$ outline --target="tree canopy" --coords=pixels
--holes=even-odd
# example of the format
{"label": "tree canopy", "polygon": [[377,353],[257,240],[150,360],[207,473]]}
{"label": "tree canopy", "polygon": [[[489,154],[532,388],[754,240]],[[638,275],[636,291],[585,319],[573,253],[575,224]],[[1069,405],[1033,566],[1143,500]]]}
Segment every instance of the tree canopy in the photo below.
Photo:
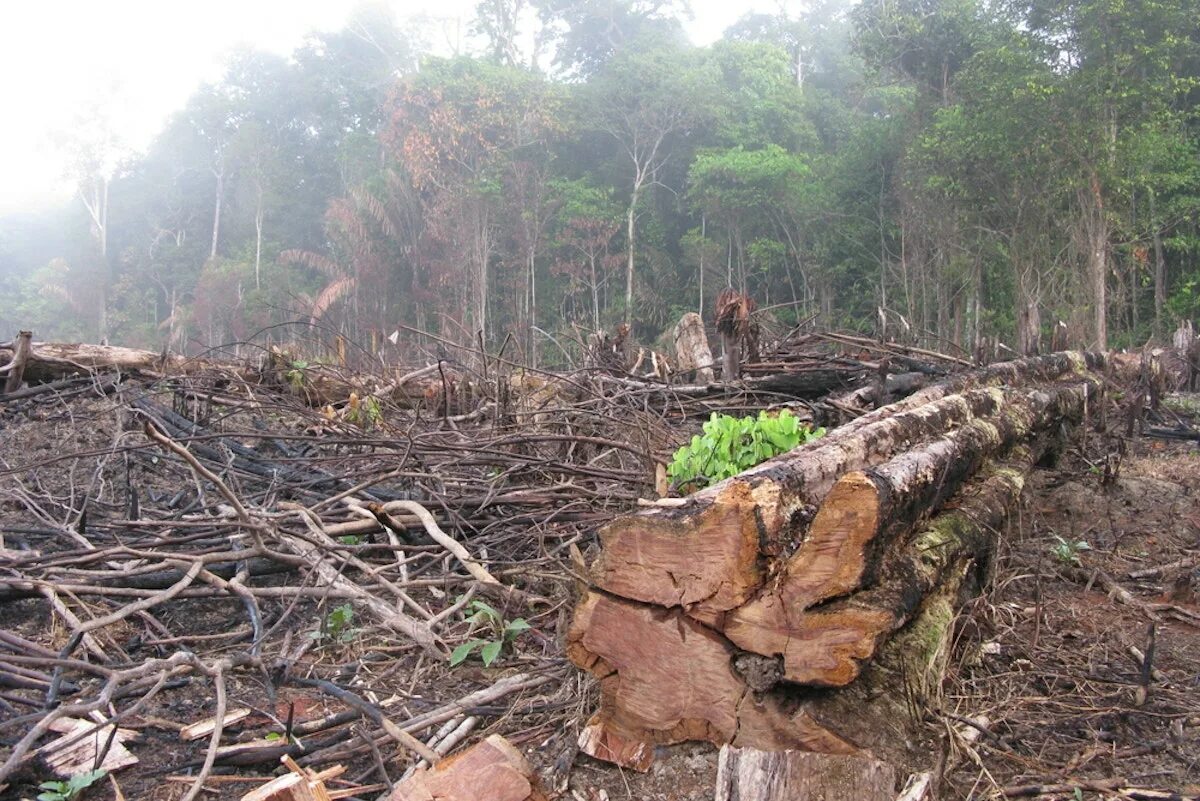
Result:
{"label": "tree canopy", "polygon": [[592,330],[626,321],[640,338],[654,338],[685,310],[703,310],[728,286],[750,293],[782,323],[820,316],[822,325],[871,329],[881,314],[901,317],[916,338],[969,349],[985,335],[1027,351],[1060,319],[1080,345],[1138,344],[1200,314],[1200,149],[1196,116],[1200,74],[1196,0],[863,1],[852,8],[816,2],[800,15],[748,14],[711,46],[694,47],[683,34],[684,5],[662,0],[483,0],[477,8],[475,51],[448,58],[431,56],[421,30],[368,7],[339,31],[314,35],[288,58],[245,49],[230,56],[223,78],[198,90],[143,153],[122,152],[94,114],[74,141],[78,194],[67,209],[0,219],[0,321],[51,337],[99,339],[193,351],[257,337],[281,323],[300,320],[379,352],[394,332],[420,330],[465,347],[498,346],[511,337],[528,360],[563,359]]}

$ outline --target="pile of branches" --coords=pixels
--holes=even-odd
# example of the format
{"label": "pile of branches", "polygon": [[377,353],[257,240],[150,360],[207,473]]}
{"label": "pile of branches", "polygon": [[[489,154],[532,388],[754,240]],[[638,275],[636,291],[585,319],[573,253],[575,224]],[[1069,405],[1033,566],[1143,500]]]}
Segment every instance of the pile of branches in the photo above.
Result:
{"label": "pile of branches", "polygon": [[[256,364],[185,360],[125,349],[41,344],[24,335],[10,346],[9,392],[0,397],[0,538],[0,785],[31,783],[64,747],[101,738],[90,756],[101,766],[131,729],[152,740],[158,726],[198,724],[206,746],[176,746],[155,770],[187,783],[189,800],[217,775],[249,765],[276,766],[282,754],[314,769],[343,761],[359,767],[346,786],[388,788],[395,779],[389,749],[410,764],[434,760],[468,737],[496,731],[574,753],[574,738],[562,734],[581,718],[582,694],[558,647],[582,559],[597,527],[654,493],[655,479],[672,450],[709,414],[788,405],[811,420],[839,411],[806,398],[854,388],[875,366],[815,337],[781,341],[769,351],[788,363],[774,382],[760,379],[765,367],[748,365],[748,381],[687,384],[610,366],[559,374],[528,370],[499,358],[462,362],[443,360],[369,376],[305,362],[274,349]],[[488,626],[520,619],[533,627],[502,654],[503,672],[480,671],[475,660],[450,670],[450,652],[473,638],[498,636]],[[200,695],[213,701],[181,719],[177,698]],[[311,695],[329,712],[296,714]],[[478,616],[479,601],[495,613],[496,621]]]}
{"label": "pile of branches", "polygon": [[[273,352],[255,364],[175,359],[139,351],[13,342],[8,373],[20,377],[0,399],[0,786],[29,787],[72,742],[95,742],[89,758],[101,766],[131,733],[160,744],[146,772],[186,783],[188,800],[224,774],[250,766],[275,767],[284,754],[310,769],[349,763],[344,797],[371,797],[390,788],[401,770],[437,760],[467,739],[496,733],[543,748],[548,763],[569,767],[588,700],[561,647],[587,552],[599,527],[660,493],[662,466],[708,415],[785,407],[819,425],[846,420],[969,366],[963,359],[845,335],[803,333],[797,328],[760,347],[739,380],[704,380],[612,363],[560,374],[528,369],[497,356],[430,362],[363,375]],[[477,638],[502,642],[501,659],[489,668],[474,657],[451,669],[451,652]],[[518,619],[532,628],[508,640],[506,625]]]}

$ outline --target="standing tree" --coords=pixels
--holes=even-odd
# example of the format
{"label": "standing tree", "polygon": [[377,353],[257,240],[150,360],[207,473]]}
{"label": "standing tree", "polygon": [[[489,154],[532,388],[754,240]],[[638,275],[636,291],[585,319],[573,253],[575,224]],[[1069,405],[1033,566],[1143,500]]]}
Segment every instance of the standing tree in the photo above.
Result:
{"label": "standing tree", "polygon": [[692,131],[710,117],[709,100],[717,79],[711,65],[693,50],[676,47],[670,42],[656,39],[639,41],[620,51],[589,84],[582,96],[588,123],[592,128],[609,135],[616,141],[629,179],[629,200],[626,212],[627,247],[624,322],[631,326],[635,274],[638,206],[647,189],[658,184],[660,171]]}

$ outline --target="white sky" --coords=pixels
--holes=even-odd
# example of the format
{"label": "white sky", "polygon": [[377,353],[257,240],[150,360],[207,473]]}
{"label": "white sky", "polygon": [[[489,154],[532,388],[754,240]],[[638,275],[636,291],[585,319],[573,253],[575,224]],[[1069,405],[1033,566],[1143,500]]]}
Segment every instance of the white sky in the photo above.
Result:
{"label": "white sky", "polygon": [[[0,0],[0,214],[33,209],[71,195],[71,189],[64,177],[68,166],[54,142],[91,109],[101,109],[119,138],[134,151],[144,148],[166,120],[202,82],[219,79],[224,58],[236,45],[248,45],[282,54],[290,53],[310,31],[340,28],[358,0]],[[752,7],[772,10],[778,6],[770,0],[693,0],[694,21],[687,26],[694,41],[702,44],[716,40],[727,26]],[[476,0],[386,0],[400,17],[422,14],[469,21]]]}

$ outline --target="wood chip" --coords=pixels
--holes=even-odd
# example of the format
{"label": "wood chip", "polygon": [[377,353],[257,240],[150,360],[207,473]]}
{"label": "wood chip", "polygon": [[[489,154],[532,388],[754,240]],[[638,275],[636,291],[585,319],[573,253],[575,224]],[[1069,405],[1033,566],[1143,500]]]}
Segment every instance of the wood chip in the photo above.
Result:
{"label": "wood chip", "polygon": [[[212,717],[183,727],[180,731],[180,737],[185,741],[190,741],[211,735],[216,726],[216,718]],[[222,723],[222,728],[227,727],[249,716],[250,712],[249,708],[237,708],[227,712]]]}
{"label": "wood chip", "polygon": [[[52,730],[63,732],[61,736],[42,747],[40,751],[48,766],[57,774],[66,778],[98,769],[111,772],[138,762],[137,758],[123,745],[123,741],[135,739],[136,732],[126,729],[117,729],[114,734],[113,726],[109,725],[96,728],[96,722],[78,718],[60,718],[51,725]],[[72,744],[67,743],[89,729],[96,729]],[[108,746],[102,762],[98,756]]]}

